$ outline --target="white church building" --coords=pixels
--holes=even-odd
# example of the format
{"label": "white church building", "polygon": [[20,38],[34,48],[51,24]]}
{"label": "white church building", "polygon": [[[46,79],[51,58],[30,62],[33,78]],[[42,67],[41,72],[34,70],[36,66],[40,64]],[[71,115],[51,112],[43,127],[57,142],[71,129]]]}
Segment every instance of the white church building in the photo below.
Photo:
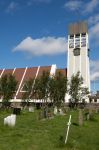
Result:
{"label": "white church building", "polygon": [[[9,73],[13,74],[18,82],[18,88],[15,94],[13,99],[10,101],[15,102],[21,102],[22,93],[24,92],[23,90],[24,82],[30,78],[34,78],[35,79],[39,77],[43,72],[44,71],[48,71],[50,72],[50,76],[53,75],[55,75],[57,71],[59,71],[66,76],[67,76],[68,80],[70,80],[72,75],[74,74],[74,75],[79,71],[84,80],[83,86],[88,88],[90,92],[90,79],[89,62],[89,49],[88,32],[88,27],[86,22],[80,22],[78,23],[74,23],[69,25],[68,42],[68,46],[67,63],[67,70],[66,68],[62,69],[58,69],[56,65],[46,66],[42,66],[27,68],[29,67],[23,68],[5,69],[1,69],[0,72],[0,78],[6,74],[10,74]],[[67,96],[65,100],[67,103],[69,100],[69,96]],[[0,99],[1,102],[3,100],[1,99]]]}

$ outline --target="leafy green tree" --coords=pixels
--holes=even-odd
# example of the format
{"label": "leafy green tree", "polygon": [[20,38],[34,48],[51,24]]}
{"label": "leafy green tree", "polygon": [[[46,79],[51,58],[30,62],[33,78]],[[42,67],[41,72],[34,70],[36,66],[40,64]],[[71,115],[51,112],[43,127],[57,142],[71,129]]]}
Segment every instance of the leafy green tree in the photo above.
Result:
{"label": "leafy green tree", "polygon": [[52,78],[50,78],[50,82],[49,87],[50,98],[55,106],[60,107],[63,102],[64,104],[65,95],[67,92],[67,82],[68,84],[67,80],[66,76],[65,76],[60,72],[59,72],[56,74],[57,75]]}
{"label": "leafy green tree", "polygon": [[49,72],[46,72],[44,71],[41,76],[37,79],[36,79],[34,88],[36,95],[36,96],[38,99],[42,99],[45,104],[47,104],[47,102],[49,95]]}
{"label": "leafy green tree", "polygon": [[69,91],[69,95],[71,96],[70,103],[70,105],[71,103],[73,107],[77,107],[78,103],[78,102],[82,102],[85,97],[85,96],[89,94],[88,88],[84,87],[83,86],[83,79],[80,75],[80,72],[77,72],[77,74],[72,76],[71,79],[69,86],[70,86]]}
{"label": "leafy green tree", "polygon": [[25,81],[23,88],[23,92],[24,91],[22,95],[22,101],[23,99],[22,104],[24,107],[25,105],[29,106],[30,99],[31,99],[33,95],[33,92],[34,88],[33,90],[34,84],[34,79],[30,78],[29,80]]}
{"label": "leafy green tree", "polygon": [[17,88],[17,83],[18,83],[13,75],[9,74],[7,74],[3,76],[0,80],[0,95],[2,98],[2,102],[3,106],[7,106],[5,107],[9,106],[10,103],[9,100],[12,99],[15,92]]}
{"label": "leafy green tree", "polygon": [[39,99],[43,100],[43,103],[46,104],[47,104],[48,92],[49,75],[49,72],[46,72],[44,71],[41,76],[34,80],[35,79],[29,79],[29,80],[25,82],[24,87],[24,91],[26,92],[24,92],[22,97],[23,101],[22,103],[25,104],[23,103],[29,104],[30,99]]}
{"label": "leafy green tree", "polygon": [[49,76],[49,72],[46,72],[44,71],[41,76],[37,79],[36,79],[34,88],[35,94],[36,99],[38,99],[42,100],[42,112],[41,112],[43,117],[46,118],[48,118],[48,105],[49,91],[49,80],[50,82],[49,78],[50,80]]}

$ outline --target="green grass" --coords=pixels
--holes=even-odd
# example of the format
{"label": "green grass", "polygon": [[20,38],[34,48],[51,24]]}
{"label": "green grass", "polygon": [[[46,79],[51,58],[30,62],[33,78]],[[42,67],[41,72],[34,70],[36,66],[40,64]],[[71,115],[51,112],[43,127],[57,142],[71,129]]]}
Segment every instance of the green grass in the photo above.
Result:
{"label": "green grass", "polygon": [[[35,113],[30,113],[25,111],[19,116],[17,116],[17,122],[15,127],[11,127],[5,126],[3,124],[3,119],[10,113],[4,112],[0,112],[0,150],[99,150],[99,114],[95,114],[95,120],[93,121],[85,121],[83,127],[80,127],[75,124],[78,123],[78,112],[76,111],[69,112],[67,115],[63,116],[57,116],[52,119],[46,120],[38,120],[38,111],[33,112]],[[59,140],[61,136],[65,136],[67,123],[70,113],[72,116],[72,124],[70,128],[69,136],[67,144],[62,146],[60,140]]]}

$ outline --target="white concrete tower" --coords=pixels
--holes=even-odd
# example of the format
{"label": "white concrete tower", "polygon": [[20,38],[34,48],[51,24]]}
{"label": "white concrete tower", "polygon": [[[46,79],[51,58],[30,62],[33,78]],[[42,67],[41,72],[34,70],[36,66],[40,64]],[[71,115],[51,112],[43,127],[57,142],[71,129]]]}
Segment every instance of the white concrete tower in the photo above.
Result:
{"label": "white concrete tower", "polygon": [[88,88],[90,92],[90,81],[89,64],[89,50],[88,33],[88,27],[86,22],[80,22],[78,23],[70,24],[69,27],[68,44],[68,53],[67,70],[67,76],[68,80],[70,80],[72,75],[74,74],[75,75],[78,71],[82,74],[80,75],[82,76],[84,81],[84,85],[83,86]]}

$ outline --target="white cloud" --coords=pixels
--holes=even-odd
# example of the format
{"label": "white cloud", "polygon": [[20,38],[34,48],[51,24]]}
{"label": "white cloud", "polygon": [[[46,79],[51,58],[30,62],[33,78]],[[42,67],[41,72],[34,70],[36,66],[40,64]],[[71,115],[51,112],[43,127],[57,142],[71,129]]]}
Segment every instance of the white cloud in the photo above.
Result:
{"label": "white cloud", "polygon": [[91,60],[90,62],[91,76],[91,81],[99,80],[99,61],[98,60],[96,61]]}
{"label": "white cloud", "polygon": [[[98,22],[90,28],[89,32],[90,38],[90,42],[92,45],[93,47],[93,45],[98,46],[99,46],[99,22]],[[99,80],[99,60],[93,60],[95,61],[91,60],[90,63],[91,77],[91,81]]]}
{"label": "white cloud", "polygon": [[67,46],[67,39],[64,37],[54,38],[56,37],[43,37],[39,39],[32,39],[31,37],[27,37],[14,48],[13,51],[18,51],[27,52],[32,55],[34,56],[49,55],[53,55],[66,52]]}
{"label": "white cloud", "polygon": [[67,9],[68,8],[70,10],[74,11],[78,11],[84,14],[86,13],[90,13],[94,11],[94,10],[99,4],[99,0],[90,0],[90,1],[86,3],[85,1],[81,0],[69,0],[69,1],[65,3],[64,7]]}
{"label": "white cloud", "polygon": [[16,10],[18,6],[18,3],[17,3],[13,1],[8,5],[8,6],[6,10],[7,13],[12,12]]}
{"label": "white cloud", "polygon": [[31,6],[35,4],[39,4],[42,3],[47,4],[51,2],[53,0],[27,0],[29,1],[25,0],[24,1],[24,3],[19,2],[21,1],[16,2],[13,0],[8,4],[8,5],[6,9],[5,10],[6,13],[11,13],[18,9],[25,8],[29,6]]}
{"label": "white cloud", "polygon": [[91,16],[88,20],[89,24],[93,25],[94,24],[98,23],[99,21],[99,14],[95,14],[97,15]]}
{"label": "white cloud", "polygon": [[99,0],[91,0],[91,1],[85,4],[84,10],[85,14],[87,12],[88,13],[94,11],[94,10],[97,6],[99,4]]}
{"label": "white cloud", "polygon": [[65,3],[64,7],[69,9],[73,11],[79,9],[81,7],[82,1],[78,0],[72,0],[70,1]]}
{"label": "white cloud", "polygon": [[99,71],[97,72],[95,72],[91,74],[91,81],[94,81],[99,80]]}
{"label": "white cloud", "polygon": [[89,30],[90,40],[91,42],[93,40],[95,45],[99,45],[99,22],[97,23],[90,28]]}

